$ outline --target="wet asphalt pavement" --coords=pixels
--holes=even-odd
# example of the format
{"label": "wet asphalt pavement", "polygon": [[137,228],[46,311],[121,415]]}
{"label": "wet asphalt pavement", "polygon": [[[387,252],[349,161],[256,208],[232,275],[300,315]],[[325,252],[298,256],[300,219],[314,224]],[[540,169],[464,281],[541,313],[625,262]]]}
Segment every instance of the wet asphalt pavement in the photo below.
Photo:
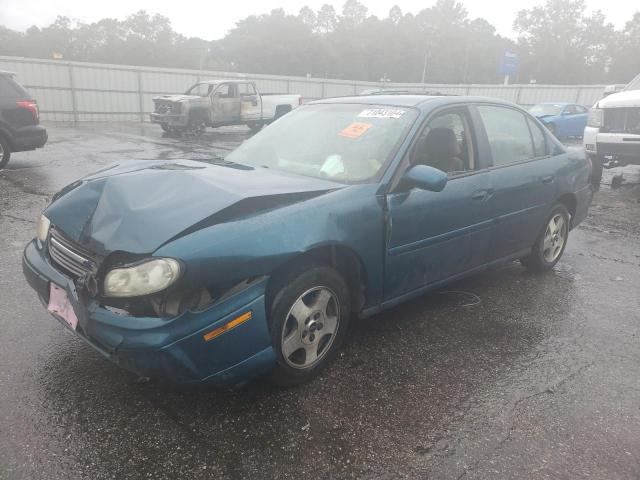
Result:
{"label": "wet asphalt pavement", "polygon": [[350,478],[383,479],[405,478],[470,479],[563,478],[625,479],[640,476],[640,187],[599,192],[587,221],[571,233],[568,249],[553,273],[528,275],[517,263],[462,281],[366,320],[356,321],[338,360],[317,381],[294,389],[278,390],[259,380],[236,392],[178,391],[153,382],[145,382],[111,364],[49,317],[21,275],[21,249],[35,234],[35,220],[54,192],[77,178],[120,159],[199,158],[222,155],[247,136],[244,128],[210,131],[198,138],[169,138],[152,125],[49,126],[50,140],[43,150],[16,154],[0,178],[0,479]]}

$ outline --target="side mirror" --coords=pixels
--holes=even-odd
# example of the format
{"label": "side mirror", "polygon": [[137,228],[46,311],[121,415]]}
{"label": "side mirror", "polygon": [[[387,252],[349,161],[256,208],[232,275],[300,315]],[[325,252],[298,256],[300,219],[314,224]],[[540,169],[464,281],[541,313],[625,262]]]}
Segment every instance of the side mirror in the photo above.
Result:
{"label": "side mirror", "polygon": [[445,187],[449,178],[446,173],[438,169],[425,165],[415,165],[405,172],[400,183],[404,189],[418,188],[424,190],[436,192],[442,191]]}

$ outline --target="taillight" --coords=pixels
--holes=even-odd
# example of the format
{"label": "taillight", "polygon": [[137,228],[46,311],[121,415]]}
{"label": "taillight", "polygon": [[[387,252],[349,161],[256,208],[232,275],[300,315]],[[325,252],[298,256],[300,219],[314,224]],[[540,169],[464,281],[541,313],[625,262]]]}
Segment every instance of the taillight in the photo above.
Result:
{"label": "taillight", "polygon": [[303,99],[300,95],[299,100],[299,106],[303,105]]}
{"label": "taillight", "polygon": [[39,119],[39,111],[37,105],[37,103],[33,100],[22,100],[16,102],[16,106],[19,108],[23,108],[28,110],[32,113],[34,120],[38,121]]}

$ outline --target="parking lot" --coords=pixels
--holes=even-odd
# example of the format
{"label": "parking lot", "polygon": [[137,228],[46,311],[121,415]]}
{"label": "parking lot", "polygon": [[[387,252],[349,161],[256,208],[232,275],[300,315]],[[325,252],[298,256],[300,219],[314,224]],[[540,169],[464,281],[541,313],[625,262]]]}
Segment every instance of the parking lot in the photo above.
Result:
{"label": "parking lot", "polygon": [[36,218],[57,190],[86,174],[122,159],[203,159],[228,152],[249,134],[244,127],[210,130],[200,136],[165,136],[155,125],[131,124],[48,124],[49,142],[42,150],[16,154],[0,176],[0,289],[0,333],[0,479],[202,478],[476,478],[499,479],[532,478],[639,478],[640,470],[640,186],[599,191],[586,221],[571,233],[568,248],[554,272],[530,275],[517,263],[457,283],[370,318],[355,322],[339,359],[315,381],[298,388],[279,390],[259,380],[237,391],[182,391],[142,380],[114,366],[50,318],[24,280],[20,264],[23,246],[35,235]]}

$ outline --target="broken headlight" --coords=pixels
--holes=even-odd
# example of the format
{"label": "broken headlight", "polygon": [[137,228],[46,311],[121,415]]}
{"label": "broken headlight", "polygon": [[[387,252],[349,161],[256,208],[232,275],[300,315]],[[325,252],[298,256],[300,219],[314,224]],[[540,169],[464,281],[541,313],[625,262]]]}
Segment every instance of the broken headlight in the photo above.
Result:
{"label": "broken headlight", "polygon": [[50,227],[50,222],[48,218],[43,214],[41,214],[38,220],[37,225],[37,238],[42,245],[46,242]]}
{"label": "broken headlight", "polygon": [[106,274],[103,285],[103,291],[105,296],[112,297],[133,297],[151,294],[161,291],[165,289],[177,280],[180,275],[181,269],[180,263],[177,260],[169,258],[154,258],[133,266],[114,268]]}

